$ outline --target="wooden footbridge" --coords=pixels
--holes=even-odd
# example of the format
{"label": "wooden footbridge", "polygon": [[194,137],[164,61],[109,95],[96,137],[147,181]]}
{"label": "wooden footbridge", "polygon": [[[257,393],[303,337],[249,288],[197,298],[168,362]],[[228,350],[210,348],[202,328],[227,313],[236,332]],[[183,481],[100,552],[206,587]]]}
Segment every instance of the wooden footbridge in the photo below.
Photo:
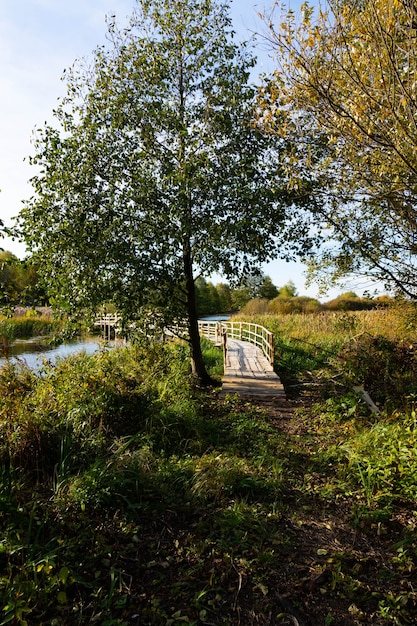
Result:
{"label": "wooden footbridge", "polygon": [[[220,395],[233,394],[239,394],[243,396],[262,396],[285,397],[284,388],[278,376],[274,371],[274,347],[273,334],[262,326],[248,322],[220,321],[202,321],[198,322],[200,335],[205,337],[223,348],[224,360],[224,373]],[[121,318],[117,315],[104,315],[97,319],[95,324],[101,327],[104,337],[108,339],[115,335]]]}
{"label": "wooden footbridge", "polygon": [[244,396],[269,396],[286,398],[284,388],[278,376],[274,371],[273,365],[274,361],[274,349],[273,334],[263,327],[257,324],[246,322],[213,322],[199,321],[200,334],[223,347],[224,355],[224,372],[220,395],[237,394]]}

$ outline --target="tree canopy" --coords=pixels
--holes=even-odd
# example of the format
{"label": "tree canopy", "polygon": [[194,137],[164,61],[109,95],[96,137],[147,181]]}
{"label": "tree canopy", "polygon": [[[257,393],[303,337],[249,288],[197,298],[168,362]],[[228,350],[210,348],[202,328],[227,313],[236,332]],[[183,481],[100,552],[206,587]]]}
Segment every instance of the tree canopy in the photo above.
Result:
{"label": "tree canopy", "polygon": [[295,185],[299,182],[300,172],[308,170],[312,180],[318,181],[313,218],[314,226],[327,232],[327,243],[311,263],[314,277],[329,268],[333,279],[350,273],[367,275],[413,298],[417,298],[417,124],[417,8],[415,2],[407,0],[328,0],[324,10],[315,10],[307,4],[302,5],[300,21],[291,10],[279,14],[278,7],[267,19],[271,44],[277,55],[278,67],[273,79],[261,92],[262,123],[280,137],[299,137],[298,148],[288,166]]}
{"label": "tree canopy", "polygon": [[110,46],[97,48],[91,62],[78,63],[64,75],[68,85],[67,95],[54,112],[58,128],[47,125],[37,132],[33,162],[40,170],[32,180],[34,194],[21,213],[20,226],[27,244],[38,261],[40,271],[47,277],[53,302],[69,311],[94,309],[104,301],[113,301],[127,320],[138,318],[142,309],[159,311],[164,323],[186,318],[194,373],[207,383],[198,336],[195,285],[195,278],[218,272],[227,277],[250,273],[257,264],[284,253],[287,236],[283,225],[294,199],[289,192],[276,155],[280,145],[255,125],[255,88],[248,83],[254,60],[245,47],[234,44],[228,3],[211,0],[138,0],[129,27],[120,32],[113,18],[108,22]]}
{"label": "tree canopy", "polygon": [[9,306],[19,305],[44,305],[46,300],[45,293],[42,286],[39,281],[36,267],[32,264],[30,259],[22,261],[12,253],[8,251],[0,251],[0,304]]}

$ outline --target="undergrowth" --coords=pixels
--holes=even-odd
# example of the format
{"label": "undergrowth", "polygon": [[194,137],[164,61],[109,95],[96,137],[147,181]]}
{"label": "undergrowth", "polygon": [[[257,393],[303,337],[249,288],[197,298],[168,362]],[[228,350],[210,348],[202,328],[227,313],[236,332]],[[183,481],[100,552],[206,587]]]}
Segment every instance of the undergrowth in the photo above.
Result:
{"label": "undergrowth", "polygon": [[[415,396],[399,410],[372,415],[354,392],[318,398],[314,406],[293,416],[298,427],[288,431],[272,426],[264,409],[230,396],[220,402],[215,392],[198,390],[191,377],[187,347],[182,343],[104,350],[95,355],[77,354],[34,373],[21,364],[7,364],[0,372],[0,524],[3,538],[0,544],[0,594],[2,602],[1,624],[100,624],[105,625],[244,624],[289,624],[289,615],[311,615],[308,624],[353,625],[360,622],[381,625],[410,623],[417,602],[413,582],[417,569],[417,514],[415,510],[417,473]],[[311,373],[326,371],[331,357],[345,346],[326,337],[321,347],[316,343],[307,356],[301,354],[292,374],[298,376],[308,361]],[[222,352],[204,344],[211,375],[221,372]],[[356,541],[342,542],[348,527],[355,533]],[[281,362],[295,363],[286,354],[282,338]],[[383,559],[375,556],[386,536]],[[295,604],[287,598],[291,586]]]}

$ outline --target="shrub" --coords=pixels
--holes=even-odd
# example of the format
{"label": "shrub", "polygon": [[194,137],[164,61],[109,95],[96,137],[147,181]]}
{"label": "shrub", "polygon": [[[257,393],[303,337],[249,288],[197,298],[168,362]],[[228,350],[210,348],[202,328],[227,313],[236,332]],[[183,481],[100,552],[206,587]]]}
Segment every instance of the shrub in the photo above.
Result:
{"label": "shrub", "polygon": [[254,298],[247,303],[243,308],[241,312],[244,315],[259,315],[264,314],[268,312],[269,304],[269,300],[265,298]]}
{"label": "shrub", "polygon": [[326,309],[332,311],[353,311],[370,310],[376,308],[376,304],[373,300],[365,298],[354,297],[349,295],[343,295],[327,302],[322,306]]}
{"label": "shrub", "polygon": [[341,445],[341,450],[346,454],[349,464],[348,470],[351,476],[355,476],[357,483],[363,488],[369,507],[379,501],[386,504],[396,500],[407,500],[415,503],[417,496],[417,434],[415,428],[415,411],[408,414],[395,413],[391,416],[375,424],[370,428],[363,428],[350,440]]}
{"label": "shrub", "polygon": [[403,406],[410,395],[417,392],[417,345],[390,340],[381,335],[374,336],[364,335],[352,342],[338,353],[338,362],[344,374],[346,384],[351,386],[356,385],[363,385],[374,401],[383,405],[388,402],[397,406]]}
{"label": "shrub", "polygon": [[322,306],[318,300],[305,296],[287,297],[279,296],[270,301],[268,312],[274,314],[310,313],[321,311]]}

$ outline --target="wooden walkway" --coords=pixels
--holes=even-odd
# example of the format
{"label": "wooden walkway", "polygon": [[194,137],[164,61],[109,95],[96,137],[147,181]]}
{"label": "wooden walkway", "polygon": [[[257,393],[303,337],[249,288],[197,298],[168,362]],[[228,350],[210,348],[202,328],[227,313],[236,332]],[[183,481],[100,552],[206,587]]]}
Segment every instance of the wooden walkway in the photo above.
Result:
{"label": "wooden walkway", "polygon": [[[199,333],[220,346],[224,346],[225,339],[227,343],[224,364],[224,375],[222,379],[222,387],[218,395],[223,397],[228,394],[237,394],[244,396],[282,398],[286,399],[284,388],[278,376],[273,370],[274,349],[273,344],[273,335],[266,328],[250,322],[231,322],[199,321]],[[119,315],[104,315],[97,319],[95,324],[101,326],[106,337],[110,338],[112,332],[116,333],[117,327],[120,320]]]}
{"label": "wooden walkway", "polygon": [[286,395],[282,384],[277,374],[273,371],[273,367],[258,347],[251,343],[244,341],[228,338],[225,360],[224,375],[222,381],[222,388],[219,395],[223,397],[227,394],[238,394],[242,396],[256,396],[261,397],[268,396],[279,397],[285,399]]}

